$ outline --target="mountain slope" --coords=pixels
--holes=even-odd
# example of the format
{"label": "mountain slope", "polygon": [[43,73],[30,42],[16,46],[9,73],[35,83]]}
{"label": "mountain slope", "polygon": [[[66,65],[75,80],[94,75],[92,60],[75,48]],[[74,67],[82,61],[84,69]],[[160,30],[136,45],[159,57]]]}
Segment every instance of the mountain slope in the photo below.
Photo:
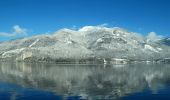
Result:
{"label": "mountain slope", "polygon": [[168,39],[158,39],[154,41],[150,41],[149,38],[148,38],[136,33],[127,31],[127,30],[115,27],[116,28],[111,28],[96,26],[86,26],[76,31],[68,29],[62,29],[58,31],[51,35],[40,35],[27,38],[10,41],[0,43],[0,56],[1,60],[6,60],[11,59],[9,60],[30,61],[65,61],[69,59],[70,60],[91,59],[104,59],[108,60],[119,59],[125,59],[137,61],[141,60],[144,61],[148,60],[152,61],[154,60],[158,60],[170,57],[170,48],[168,44]]}

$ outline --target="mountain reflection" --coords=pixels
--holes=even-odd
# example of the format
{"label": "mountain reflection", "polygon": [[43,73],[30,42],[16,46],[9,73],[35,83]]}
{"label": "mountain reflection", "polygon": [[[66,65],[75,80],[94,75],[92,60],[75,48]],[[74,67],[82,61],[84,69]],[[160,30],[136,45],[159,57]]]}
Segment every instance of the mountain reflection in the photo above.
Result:
{"label": "mountain reflection", "polygon": [[166,86],[170,84],[170,66],[165,64],[160,65],[160,64],[143,64],[121,65],[106,65],[108,66],[102,65],[60,65],[52,64],[30,63],[8,63],[0,62],[0,81],[16,84],[24,87],[36,89],[45,90],[53,92],[57,95],[71,96],[72,95],[81,96],[81,98],[114,98],[118,98],[134,93],[141,92],[146,89],[150,89],[154,93],[155,93]]}

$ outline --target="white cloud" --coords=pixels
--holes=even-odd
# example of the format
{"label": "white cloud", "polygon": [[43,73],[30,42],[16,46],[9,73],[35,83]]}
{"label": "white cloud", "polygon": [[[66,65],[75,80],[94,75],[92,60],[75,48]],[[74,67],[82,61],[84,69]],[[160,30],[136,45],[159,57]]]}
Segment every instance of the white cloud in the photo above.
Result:
{"label": "white cloud", "polygon": [[147,42],[152,41],[157,41],[161,39],[161,36],[158,35],[154,32],[150,32],[147,37]]}
{"label": "white cloud", "polygon": [[18,25],[15,25],[13,28],[15,32],[15,33],[20,34],[25,34],[26,33],[26,29],[22,28]]}
{"label": "white cloud", "polygon": [[22,29],[19,25],[15,25],[14,27],[13,25],[13,29],[14,31],[10,33],[4,32],[0,32],[0,37],[11,37],[19,36],[23,35],[21,36],[27,35],[27,30],[23,28]]}

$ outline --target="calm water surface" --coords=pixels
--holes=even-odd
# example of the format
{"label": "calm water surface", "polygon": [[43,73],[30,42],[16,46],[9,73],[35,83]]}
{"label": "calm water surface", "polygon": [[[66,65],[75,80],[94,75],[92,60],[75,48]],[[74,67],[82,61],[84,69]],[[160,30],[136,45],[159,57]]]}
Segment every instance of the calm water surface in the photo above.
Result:
{"label": "calm water surface", "polygon": [[64,100],[71,100],[88,99],[93,100],[97,99],[132,100],[170,100],[170,65],[166,64],[141,64],[119,65],[58,65],[54,64],[30,63],[8,63],[0,62],[0,100]]}

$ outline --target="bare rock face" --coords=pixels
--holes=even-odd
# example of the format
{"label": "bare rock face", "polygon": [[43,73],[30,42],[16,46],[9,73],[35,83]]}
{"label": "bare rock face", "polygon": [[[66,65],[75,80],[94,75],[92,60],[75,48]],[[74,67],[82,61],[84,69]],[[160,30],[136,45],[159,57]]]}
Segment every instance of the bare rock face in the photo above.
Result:
{"label": "bare rock face", "polygon": [[[165,39],[161,38],[153,38],[156,37],[154,32],[154,36],[153,37],[153,33],[147,37],[145,37],[139,34],[132,32],[127,31],[127,30],[115,27],[116,28],[111,28],[96,26],[86,26],[76,31],[68,29],[62,29],[58,31],[51,35],[40,35],[27,38],[19,39],[10,41],[2,42],[0,44],[0,59],[9,59],[21,61],[28,60],[28,59],[32,61],[55,61],[67,59],[68,60],[75,59],[79,60],[86,59],[103,59],[102,61],[109,59],[109,60],[114,59],[125,59],[124,61],[120,61],[120,62],[135,61],[150,61],[166,59],[170,57],[169,37]],[[111,61],[115,63],[115,60]]]}

